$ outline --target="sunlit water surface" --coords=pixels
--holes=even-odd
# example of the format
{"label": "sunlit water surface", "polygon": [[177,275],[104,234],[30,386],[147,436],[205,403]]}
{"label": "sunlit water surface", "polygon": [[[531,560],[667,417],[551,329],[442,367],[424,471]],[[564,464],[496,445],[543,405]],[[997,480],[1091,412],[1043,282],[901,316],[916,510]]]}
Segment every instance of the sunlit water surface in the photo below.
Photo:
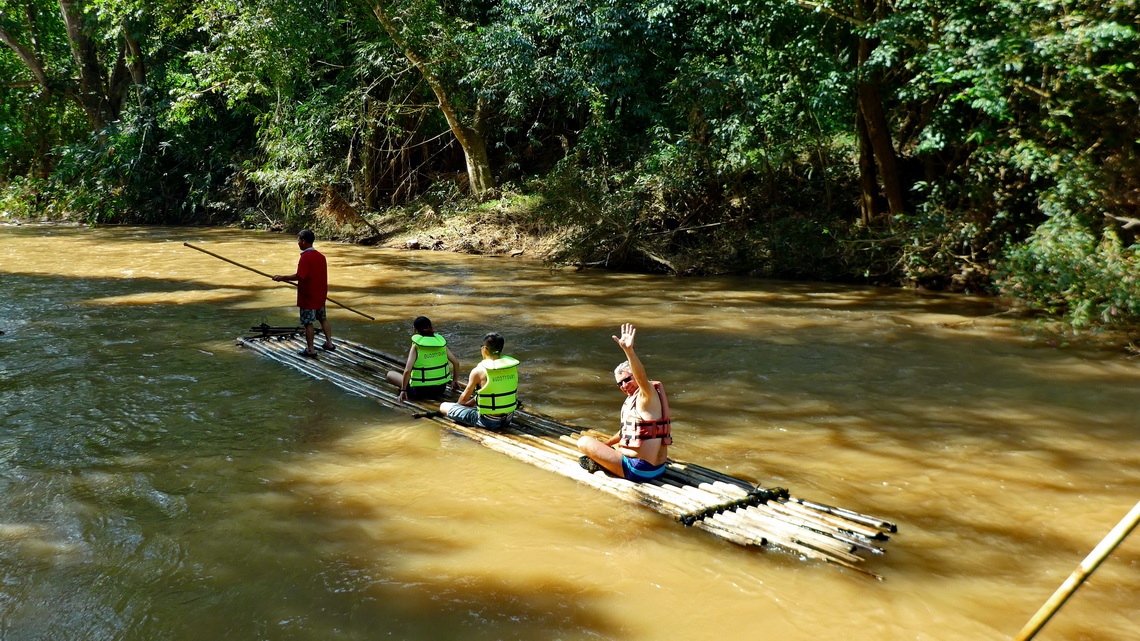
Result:
{"label": "sunlit water surface", "polygon": [[[1140,363],[1121,354],[1049,347],[1024,336],[984,300],[891,290],[722,278],[697,279],[550,270],[528,260],[399,251],[317,242],[330,261],[333,298],[378,317],[374,322],[330,306],[334,332],[391,353],[405,353],[411,317],[428,314],[469,369],[483,333],[498,330],[524,365],[523,394],[529,406],[571,422],[611,429],[621,399],[608,372],[622,356],[610,337],[624,321],[638,324],[638,350],[652,376],[666,382],[674,414],[675,455],[817,500],[896,520],[901,531],[867,567],[887,578],[883,582],[779,552],[744,549],[504,456],[235,347],[234,338],[256,323],[295,325],[294,291],[182,246],[187,240],[269,273],[292,273],[297,253],[292,236],[224,229],[0,227],[0,640],[169,640],[542,639],[970,640],[1009,639],[1140,496]],[[1140,638],[1140,536],[1132,536],[1037,638],[1104,641]]]}

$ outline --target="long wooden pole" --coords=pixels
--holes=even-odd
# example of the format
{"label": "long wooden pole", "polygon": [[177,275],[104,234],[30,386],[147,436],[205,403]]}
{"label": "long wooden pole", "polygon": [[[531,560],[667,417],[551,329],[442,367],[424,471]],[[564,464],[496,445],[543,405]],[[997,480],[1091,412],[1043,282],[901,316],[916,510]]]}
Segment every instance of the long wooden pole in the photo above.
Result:
{"label": "long wooden pole", "polygon": [[[273,276],[264,272],[237,262],[191,244],[187,242],[183,242],[184,246],[212,256],[226,262],[269,278],[273,280]],[[341,303],[327,296],[326,300],[348,310],[371,320],[375,320],[375,318]],[[290,286],[297,287],[297,284],[287,281],[275,281],[282,282]]]}
{"label": "long wooden pole", "polygon": [[1014,641],[1027,641],[1033,638],[1078,588],[1140,523],[1140,502],[1137,503],[1128,514],[1113,528],[1029,621],[1016,637]]}

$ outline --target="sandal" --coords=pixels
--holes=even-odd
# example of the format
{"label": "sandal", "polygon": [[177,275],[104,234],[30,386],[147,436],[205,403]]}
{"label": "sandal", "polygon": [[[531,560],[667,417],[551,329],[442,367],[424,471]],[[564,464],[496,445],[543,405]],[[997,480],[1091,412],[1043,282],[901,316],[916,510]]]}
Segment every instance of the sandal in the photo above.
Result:
{"label": "sandal", "polygon": [[594,460],[586,456],[580,456],[578,460],[579,465],[588,472],[591,473],[601,470],[601,466]]}

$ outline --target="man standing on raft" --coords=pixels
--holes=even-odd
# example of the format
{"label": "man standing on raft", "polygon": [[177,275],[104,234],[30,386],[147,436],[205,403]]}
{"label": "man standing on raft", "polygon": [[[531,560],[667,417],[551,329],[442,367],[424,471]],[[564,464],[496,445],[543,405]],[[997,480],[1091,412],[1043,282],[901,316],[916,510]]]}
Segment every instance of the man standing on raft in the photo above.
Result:
{"label": "man standing on raft", "polygon": [[273,281],[282,281],[297,282],[297,305],[300,310],[300,321],[304,328],[307,347],[299,353],[306,357],[313,358],[318,355],[314,347],[314,321],[320,321],[325,340],[323,349],[334,352],[335,348],[331,336],[331,329],[326,317],[325,302],[328,290],[327,265],[325,257],[314,248],[315,234],[307,228],[298,233],[298,245],[301,251],[296,273],[289,275],[273,275]]}
{"label": "man standing on raft", "polygon": [[482,360],[471,372],[466,387],[460,396],[457,403],[445,402],[440,405],[440,411],[455,422],[469,426],[497,430],[506,427],[517,407],[518,377],[518,360],[501,354],[505,344],[503,337],[495,332],[485,335],[481,350]]}
{"label": "man standing on raft", "polygon": [[428,317],[420,316],[413,320],[414,335],[403,372],[390,371],[385,375],[388,381],[398,386],[399,390],[398,400],[405,403],[408,399],[419,400],[444,397],[449,383],[455,388],[457,384],[455,377],[459,370],[459,363],[446,342],[444,337],[435,333]]}
{"label": "man standing on raft", "polygon": [[635,327],[627,322],[621,326],[621,337],[612,336],[624,352],[628,360],[617,366],[614,372],[616,384],[628,397],[622,406],[620,415],[621,429],[605,442],[590,436],[582,436],[577,443],[579,450],[586,454],[578,459],[581,466],[592,473],[601,467],[620,477],[638,482],[659,478],[664,473],[668,447],[672,443],[670,418],[667,400],[661,383],[649,380],[643,366],[634,350]]}

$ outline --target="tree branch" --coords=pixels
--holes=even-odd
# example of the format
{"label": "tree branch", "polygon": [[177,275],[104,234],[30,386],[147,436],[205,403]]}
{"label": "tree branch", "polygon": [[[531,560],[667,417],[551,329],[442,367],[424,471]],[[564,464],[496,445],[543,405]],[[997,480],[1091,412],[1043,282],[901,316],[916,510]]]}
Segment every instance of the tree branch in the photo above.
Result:
{"label": "tree branch", "polygon": [[1134,227],[1140,227],[1140,219],[1139,219],[1116,216],[1105,212],[1104,217],[1123,223],[1122,229],[1130,229]]}
{"label": "tree branch", "polygon": [[140,85],[145,84],[146,76],[146,66],[141,44],[129,32],[128,25],[124,25],[123,37],[128,49],[127,63],[129,67],[134,84]]}
{"label": "tree branch", "polygon": [[17,54],[25,65],[32,73],[37,83],[45,88],[50,89],[45,69],[43,65],[31,50],[28,49],[15,40],[16,39],[2,27],[0,27],[0,41],[2,41]]}
{"label": "tree branch", "polygon": [[806,9],[809,9],[816,12],[820,12],[859,27],[867,25],[865,21],[852,16],[841,13],[820,2],[816,2],[811,0],[789,0],[794,4]]}
{"label": "tree branch", "polygon": [[373,8],[374,15],[407,58],[417,68],[428,83],[439,102],[439,107],[462,146],[466,147],[468,143],[466,135],[466,126],[460,121],[457,110],[451,101],[439,78],[431,71],[429,63],[412,48],[391,16],[381,2],[377,1]]}

